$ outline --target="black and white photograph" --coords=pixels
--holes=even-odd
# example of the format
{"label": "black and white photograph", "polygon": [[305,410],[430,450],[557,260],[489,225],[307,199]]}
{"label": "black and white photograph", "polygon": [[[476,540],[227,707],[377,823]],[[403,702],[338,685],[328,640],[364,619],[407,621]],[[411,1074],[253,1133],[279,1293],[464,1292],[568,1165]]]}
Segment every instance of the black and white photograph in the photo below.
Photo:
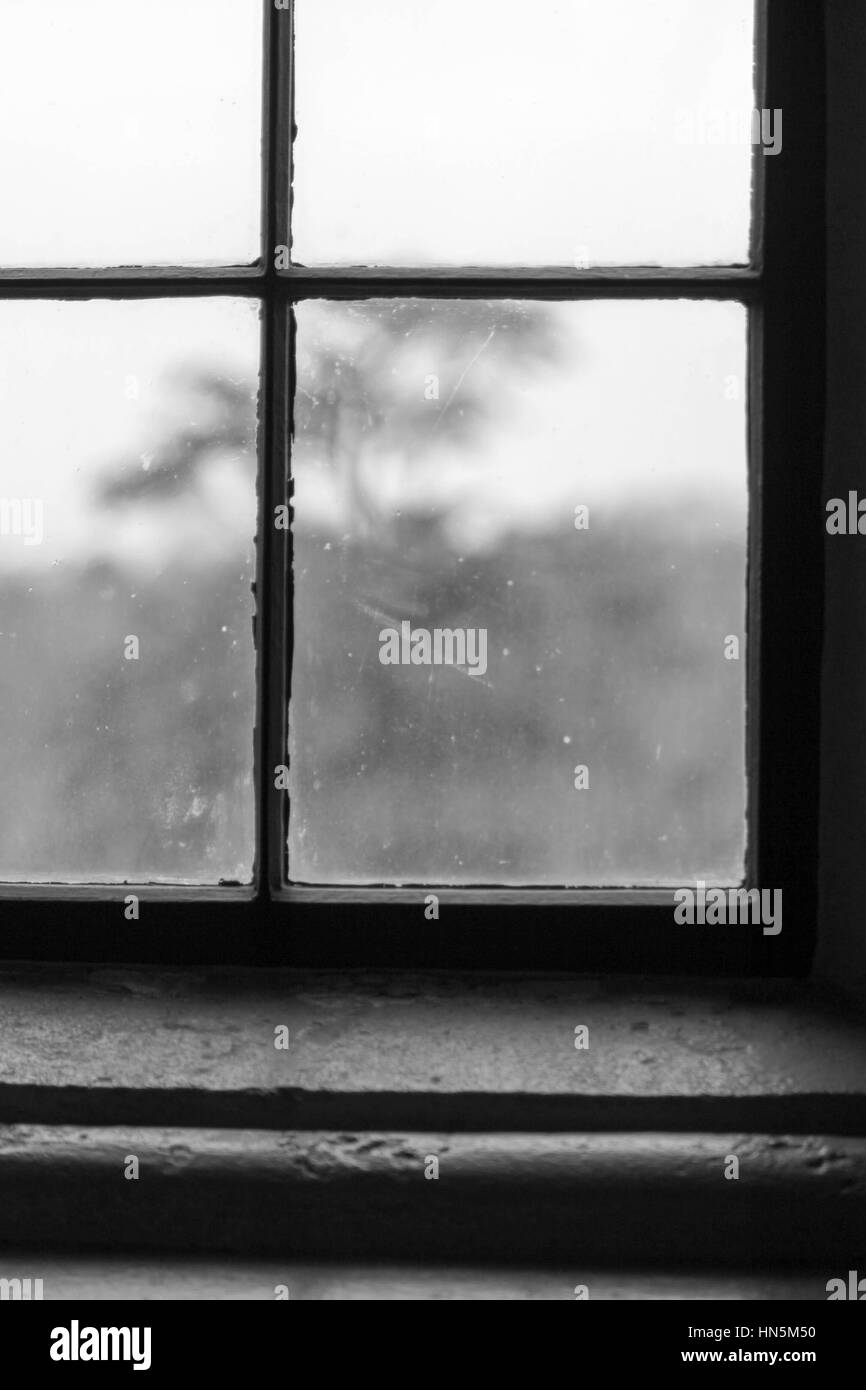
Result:
{"label": "black and white photograph", "polygon": [[172,1373],[248,1373],[304,1324],[299,1301],[572,1301],[584,1351],[624,1371],[719,1363],[840,1365],[857,1315],[791,1305],[866,1301],[866,4],[857,0],[111,0],[0,0],[0,1231],[0,1316],[25,1374]]}

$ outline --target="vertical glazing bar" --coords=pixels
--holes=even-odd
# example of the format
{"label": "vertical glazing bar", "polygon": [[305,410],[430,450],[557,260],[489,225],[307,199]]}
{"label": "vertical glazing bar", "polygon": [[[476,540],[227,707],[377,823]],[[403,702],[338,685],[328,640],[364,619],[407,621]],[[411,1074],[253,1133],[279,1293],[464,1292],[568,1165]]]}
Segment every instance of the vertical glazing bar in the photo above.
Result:
{"label": "vertical glazing bar", "polygon": [[[750,237],[750,258],[752,266],[759,270],[763,269],[764,249],[765,198],[765,181],[766,157],[760,144],[753,141],[751,154],[752,170],[751,222]],[[754,39],[754,97],[756,110],[762,111],[767,105],[767,47],[768,25],[768,0],[755,0]]]}
{"label": "vertical glazing bar", "polygon": [[282,882],[285,838],[285,793],[275,786],[275,768],[286,761],[285,674],[285,634],[286,530],[278,526],[276,509],[286,501],[286,410],[288,375],[287,309],[278,292],[277,248],[285,238],[285,143],[287,136],[281,110],[287,73],[285,59],[292,15],[264,0],[265,50],[263,141],[263,260],[264,266],[262,331],[260,508],[257,591],[258,718],[256,755],[258,783],[257,880],[260,897],[265,901]]}
{"label": "vertical glazing bar", "polygon": [[746,646],[746,763],[747,795],[746,816],[747,832],[745,883],[747,887],[760,886],[760,869],[758,849],[760,838],[761,699],[762,577],[762,499],[764,407],[763,401],[764,315],[762,305],[749,303],[747,338],[747,415],[748,515]]}
{"label": "vertical glazing bar", "polygon": [[[762,536],[764,395],[763,372],[764,348],[764,314],[762,301],[748,304],[747,393],[748,504],[746,687],[746,776],[747,782],[745,883],[747,887],[760,885],[760,829],[761,708],[762,588]],[[752,188],[750,254],[752,268],[763,270],[765,207],[765,156],[762,147],[752,142]],[[756,108],[760,110],[767,104],[767,83],[768,0],[755,0],[754,43],[754,98]]]}

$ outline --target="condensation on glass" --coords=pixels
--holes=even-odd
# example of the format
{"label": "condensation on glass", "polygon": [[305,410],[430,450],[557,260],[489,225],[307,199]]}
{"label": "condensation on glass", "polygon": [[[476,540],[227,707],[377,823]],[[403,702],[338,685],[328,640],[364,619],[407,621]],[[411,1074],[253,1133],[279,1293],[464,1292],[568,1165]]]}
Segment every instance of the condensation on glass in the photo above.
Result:
{"label": "condensation on glass", "polygon": [[5,813],[0,824],[0,879],[12,881],[216,883],[251,880],[254,855],[253,734],[255,710],[255,663],[252,631],[256,492],[256,409],[259,338],[259,306],[231,299],[182,299],[127,302],[6,301],[0,305],[0,735]]}
{"label": "condensation on glass", "polygon": [[740,881],[744,866],[747,492],[746,309],[738,303],[687,300],[544,303],[380,298],[365,302],[308,301],[297,306],[297,389],[295,401],[294,643],[290,743],[289,878],[299,882],[618,886]]}
{"label": "condensation on glass", "polygon": [[780,118],[754,126],[754,0],[533,0],[443,0],[409,5],[404,0],[296,0],[296,120],[292,256],[303,265],[492,266],[716,265],[748,262],[752,153],[760,142],[774,155],[784,138]]}
{"label": "condensation on glass", "polygon": [[4,0],[0,7],[0,182],[3,211],[0,220],[0,264],[12,267],[249,264],[258,257],[261,162],[262,25],[255,6],[235,0],[150,0],[143,6],[106,1]]}

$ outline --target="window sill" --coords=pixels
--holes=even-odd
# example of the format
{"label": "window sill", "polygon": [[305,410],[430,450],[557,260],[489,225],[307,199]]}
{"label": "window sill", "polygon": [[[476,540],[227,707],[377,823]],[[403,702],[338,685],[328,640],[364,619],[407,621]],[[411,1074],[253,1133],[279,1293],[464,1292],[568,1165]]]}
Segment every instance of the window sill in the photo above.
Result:
{"label": "window sill", "polygon": [[[0,1243],[289,1253],[304,1258],[570,1259],[728,1262],[852,1258],[866,1238],[866,1020],[838,1000],[802,983],[426,975],[156,970],[17,966],[0,971],[0,1179],[7,1197],[0,1212]],[[740,1159],[740,1181],[723,1180],[730,1155]],[[139,1158],[139,1181],[123,1179],[129,1155]],[[275,1048],[275,1029],[289,1027],[289,1050]],[[439,1160],[439,1181],[424,1181],[429,1157]],[[588,1027],[589,1049],[574,1048],[579,1025]]]}
{"label": "window sill", "polygon": [[[812,1132],[817,1124],[866,1135],[866,1019],[832,995],[801,981],[727,981],[428,974],[58,967],[18,965],[0,969],[0,1123],[182,1125],[269,1129],[445,1127],[453,1131],[534,1130],[712,1129],[760,1125],[768,1132]],[[289,1028],[289,1050],[275,1048],[275,1029]],[[575,1049],[575,1027],[587,1027],[589,1048]]]}

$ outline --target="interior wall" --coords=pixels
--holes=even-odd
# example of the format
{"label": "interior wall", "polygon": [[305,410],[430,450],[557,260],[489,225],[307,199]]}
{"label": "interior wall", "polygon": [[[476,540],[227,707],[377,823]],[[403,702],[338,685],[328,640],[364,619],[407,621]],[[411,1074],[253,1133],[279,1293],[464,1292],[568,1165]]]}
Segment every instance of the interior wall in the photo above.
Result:
{"label": "interior wall", "polygon": [[[866,998],[866,664],[866,535],[830,536],[826,534],[826,614],[823,683],[819,940],[815,970]],[[852,489],[866,499],[866,3],[862,0],[828,0],[828,409],[825,499],[846,498]],[[813,795],[812,770],[803,766],[802,795]]]}

